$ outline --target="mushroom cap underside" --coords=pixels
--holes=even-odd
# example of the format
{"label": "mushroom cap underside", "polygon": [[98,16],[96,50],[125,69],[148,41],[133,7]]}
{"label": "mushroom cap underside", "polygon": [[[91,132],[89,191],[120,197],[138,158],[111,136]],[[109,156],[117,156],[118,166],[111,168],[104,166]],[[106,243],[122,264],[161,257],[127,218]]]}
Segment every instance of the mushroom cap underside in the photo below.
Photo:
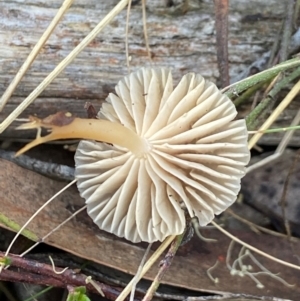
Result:
{"label": "mushroom cap underside", "polygon": [[214,84],[204,79],[201,75],[190,73],[184,76],[174,89],[171,71],[163,68],[144,68],[123,78],[116,86],[116,94],[109,94],[97,117],[119,123],[137,133],[150,146],[143,154],[135,154],[122,147],[94,141],[81,141],[75,154],[76,168],[76,175],[81,196],[86,199],[88,213],[99,228],[134,242],[144,241],[149,242],[164,240],[168,236],[182,233],[186,224],[185,211],[192,217],[197,216],[201,226],[205,226],[234,202],[240,189],[240,179],[245,175],[245,167],[250,157],[247,142],[248,135],[245,120],[234,120],[237,113],[234,105],[231,100],[220,92]]}

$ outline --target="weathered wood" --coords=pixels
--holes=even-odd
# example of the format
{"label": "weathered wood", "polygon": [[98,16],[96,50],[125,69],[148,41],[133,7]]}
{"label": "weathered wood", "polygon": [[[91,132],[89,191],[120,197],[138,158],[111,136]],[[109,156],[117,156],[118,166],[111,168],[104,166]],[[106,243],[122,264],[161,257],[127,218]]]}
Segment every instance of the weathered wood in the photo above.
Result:
{"label": "weathered wood", "polygon": [[[146,52],[143,30],[141,1],[134,1],[130,15],[129,38],[129,47],[131,59],[131,70],[148,65],[172,67],[176,80],[189,71],[197,72],[212,80],[216,80],[218,76],[215,39],[213,1],[208,0],[202,1],[190,0],[187,8],[182,1],[173,1],[177,6],[168,7],[165,0],[156,0],[147,2],[147,20],[148,34],[152,57],[151,63]],[[34,113],[44,116],[59,110],[67,109],[80,115],[85,114],[83,107],[86,101],[100,103],[114,87],[121,76],[128,73],[125,52],[125,35],[126,11],[122,11],[77,58],[42,94],[39,99],[24,112],[21,117]],[[62,1],[56,0],[51,1],[37,0],[13,0],[0,2],[0,95],[4,92],[15,74],[55,14]],[[230,75],[233,79],[252,62],[269,49],[280,28],[285,8],[284,2],[280,0],[261,1],[231,0],[229,19],[229,51]],[[0,116],[0,120],[4,119],[46,76],[94,27],[113,7],[119,1],[77,0],[68,11],[52,35],[15,92],[10,102]],[[15,138],[21,135],[13,131],[13,125],[1,136]]]}

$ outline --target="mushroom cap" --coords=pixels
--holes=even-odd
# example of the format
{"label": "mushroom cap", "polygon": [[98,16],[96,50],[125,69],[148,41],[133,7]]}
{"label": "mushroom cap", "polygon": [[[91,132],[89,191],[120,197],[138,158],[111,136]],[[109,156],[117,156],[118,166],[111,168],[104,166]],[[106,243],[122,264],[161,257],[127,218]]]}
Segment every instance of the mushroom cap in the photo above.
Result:
{"label": "mushroom cap", "polygon": [[171,71],[163,68],[144,68],[123,78],[116,86],[116,94],[109,94],[97,117],[119,123],[135,132],[149,144],[149,151],[139,156],[119,146],[93,141],[81,141],[75,154],[77,184],[81,195],[86,201],[88,214],[101,229],[134,242],[146,242],[163,241],[167,236],[181,234],[185,229],[187,212],[191,217],[198,216],[200,226],[205,226],[234,202],[240,189],[240,179],[245,175],[245,167],[250,157],[247,145],[248,132],[244,120],[233,120],[237,113],[235,106],[227,96],[223,95],[213,83],[204,79],[201,75],[190,73],[184,76],[174,89]]}

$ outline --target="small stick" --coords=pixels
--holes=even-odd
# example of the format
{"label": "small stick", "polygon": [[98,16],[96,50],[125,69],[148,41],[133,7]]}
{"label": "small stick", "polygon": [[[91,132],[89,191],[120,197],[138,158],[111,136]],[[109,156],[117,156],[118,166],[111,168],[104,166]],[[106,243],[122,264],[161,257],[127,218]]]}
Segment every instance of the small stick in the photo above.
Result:
{"label": "small stick", "polygon": [[[299,109],[296,115],[291,124],[291,127],[287,127],[286,129],[290,128],[291,130],[286,132],[280,143],[277,148],[274,154],[271,155],[250,166],[247,167],[246,172],[247,174],[260,167],[271,162],[272,161],[280,157],[286,148],[294,133],[295,127],[297,128],[296,124],[299,124],[300,120],[300,111]],[[272,131],[272,129],[268,130],[266,131]]]}
{"label": "small stick", "polygon": [[185,230],[182,234],[178,235],[174,241],[173,241],[169,250],[162,262],[160,269],[143,299],[143,301],[148,301],[152,300],[153,297],[159,286],[164,275],[169,268],[181,243],[183,238],[185,234]]}
{"label": "small stick", "polygon": [[[76,272],[76,270],[68,269],[67,270],[57,267],[55,272],[52,265],[47,264],[26,258],[22,258],[16,255],[11,254],[7,255],[0,251],[0,259],[6,258],[9,259],[9,264],[13,267],[17,268],[19,270],[15,271],[8,269],[4,269],[0,275],[0,280],[16,282],[29,283],[66,288],[68,284],[75,287],[82,286],[86,286],[87,290],[94,293],[99,294],[99,291],[90,283],[86,284],[87,276],[81,273]],[[94,281],[98,288],[100,287],[108,300],[115,300],[119,292],[119,289],[96,281]]]}
{"label": "small stick", "polygon": [[240,293],[228,293],[222,292],[221,295],[216,295],[210,296],[212,295],[200,297],[188,297],[183,301],[209,301],[216,300],[225,301],[232,300],[230,301],[237,300],[244,300],[251,301],[251,300],[255,301],[259,300],[264,301],[293,301],[289,299],[284,299],[275,297],[262,295],[262,296],[253,295]]}
{"label": "small stick", "polygon": [[150,243],[147,248],[144,254],[141,262],[138,268],[136,275],[134,277],[135,280],[134,281],[131,292],[130,296],[129,301],[134,301],[134,297],[137,283],[138,283],[138,279],[144,265],[150,251],[152,244],[153,243]]}
{"label": "small stick", "polygon": [[57,13],[46,30],[43,34],[38,42],[34,47],[29,55],[8,87],[2,96],[0,100],[0,112],[1,112],[17,86],[32,63],[35,59],[39,52],[49,38],[51,34],[65,13],[75,0],[65,0],[59,9]]}
{"label": "small stick", "polygon": [[75,168],[65,165],[43,161],[24,155],[17,157],[15,155],[16,153],[11,151],[7,151],[0,149],[0,158],[10,161],[22,167],[33,171],[53,179],[68,181],[74,180]]}
{"label": "small stick", "polygon": [[[160,256],[176,237],[175,235],[167,237],[165,240],[153,254],[148,260],[144,266],[141,273],[140,274],[137,281],[141,279],[148,271]],[[135,281],[136,281],[135,277],[134,277],[123,290],[115,301],[123,301],[129,294]]]}

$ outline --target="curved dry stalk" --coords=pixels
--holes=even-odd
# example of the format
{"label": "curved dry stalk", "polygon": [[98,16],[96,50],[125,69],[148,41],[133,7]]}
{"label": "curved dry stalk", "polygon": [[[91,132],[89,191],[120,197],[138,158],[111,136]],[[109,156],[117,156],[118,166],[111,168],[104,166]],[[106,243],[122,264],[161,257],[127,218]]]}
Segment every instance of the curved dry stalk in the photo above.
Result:
{"label": "curved dry stalk", "polygon": [[142,301],[151,301],[161,282],[163,277],[170,266],[174,258],[177,251],[180,246],[184,236],[185,236],[186,230],[184,232],[176,237],[172,243],[169,250],[161,264],[158,272],[151,284],[151,285],[147,291]]}
{"label": "curved dry stalk", "polygon": [[[283,152],[286,148],[293,135],[295,131],[293,130],[291,130],[286,133],[278,146],[275,151],[275,153],[283,153]],[[292,127],[298,125],[300,121],[300,111],[299,109],[291,124],[289,125],[292,126]]]}
{"label": "curved dry stalk", "polygon": [[264,90],[263,98],[265,98],[274,87],[277,82],[281,79],[282,73],[283,72],[281,72],[277,74],[277,77],[276,75],[267,87],[265,91]]}
{"label": "curved dry stalk", "polygon": [[209,278],[214,284],[218,284],[219,282],[219,278],[217,277],[214,278],[211,273],[218,265],[219,264],[219,260],[216,260],[215,264],[214,265],[207,269],[206,273]]}
{"label": "curved dry stalk", "polygon": [[53,271],[55,274],[60,275],[64,273],[68,268],[69,270],[69,267],[65,267],[63,270],[59,271],[56,270],[55,264],[51,256],[48,256],[49,259],[51,263]]}
{"label": "curved dry stalk", "polygon": [[26,255],[28,253],[38,245],[41,243],[42,243],[51,235],[59,229],[69,221],[72,219],[81,212],[85,210],[87,207],[86,205],[79,209],[75,212],[69,217],[61,223],[58,225],[48,233],[40,239],[34,244],[21,254],[18,256],[22,257]]}
{"label": "curved dry stalk", "polygon": [[217,240],[215,239],[207,238],[202,235],[200,231],[200,226],[198,218],[195,217],[191,219],[191,222],[196,235],[197,235],[199,239],[203,241],[208,243],[211,242],[217,242]]}
{"label": "curved dry stalk", "polygon": [[[290,103],[300,91],[300,81],[298,81],[286,96],[269,117],[260,128],[259,131],[263,131],[269,128],[277,118],[282,112]],[[262,137],[263,133],[258,132],[251,138],[248,144],[249,149],[251,149],[258,141],[261,137]]]}
{"label": "curved dry stalk", "polygon": [[87,283],[85,284],[90,284],[96,289],[99,294],[100,295],[101,295],[104,299],[105,295],[100,286],[93,280],[91,276],[88,276],[85,281]]}
{"label": "curved dry stalk", "polygon": [[276,262],[288,267],[298,270],[300,270],[300,266],[279,259],[260,250],[248,244],[231,234],[227,231],[221,227],[216,223],[214,221],[210,222],[220,231],[228,237],[232,239],[234,241],[249,249],[256,253]]}
{"label": "curved dry stalk", "polygon": [[21,80],[26,72],[33,62],[40,51],[61,19],[65,13],[75,0],[65,0],[59,9],[57,13],[40,39],[34,47],[29,55],[8,87],[2,96],[0,100],[0,112],[2,110],[13,93],[18,84]]}
{"label": "curved dry stalk", "polygon": [[161,255],[176,237],[176,235],[172,235],[174,236],[169,236],[159,247],[148,260],[144,266],[138,278],[138,279],[133,278],[123,290],[115,301],[123,301],[129,294],[135,281],[139,281],[149,270],[152,266],[158,259]]}
{"label": "curved dry stalk", "polygon": [[[290,126],[290,130],[286,132],[278,146],[273,154],[267,157],[252,165],[247,167],[246,172],[246,174],[264,165],[269,163],[274,160],[278,158],[282,155],[293,135],[300,121],[300,110],[298,110],[298,111],[292,122]],[[283,128],[283,131],[288,129],[288,126],[287,128]]]}
{"label": "curved dry stalk", "polygon": [[[60,194],[75,183],[76,183],[77,180],[75,179],[64,187],[58,192],[54,195],[46,202],[32,215],[30,219],[27,220],[27,221],[16,234],[13,239],[6,251],[5,254],[5,256],[7,256],[16,240],[20,235],[22,232],[35,217],[49,204]],[[1,271],[2,265],[1,267],[0,265],[0,273]]]}
{"label": "curved dry stalk", "polygon": [[74,49],[66,58],[61,61],[56,67],[39,85],[34,91],[30,93],[28,97],[0,124],[0,133],[2,133],[22,112],[39,96],[58,75],[68,66],[87,45],[102,31],[105,26],[109,24],[116,15],[122,11],[127,4],[129,0],[121,0],[98,24]]}
{"label": "curved dry stalk", "polygon": [[151,249],[152,243],[150,243],[145,251],[145,252],[142,259],[137,271],[136,275],[134,276],[134,280],[130,296],[129,301],[134,301],[134,298],[135,294],[136,286],[139,280],[140,274],[141,273],[146,260]]}

